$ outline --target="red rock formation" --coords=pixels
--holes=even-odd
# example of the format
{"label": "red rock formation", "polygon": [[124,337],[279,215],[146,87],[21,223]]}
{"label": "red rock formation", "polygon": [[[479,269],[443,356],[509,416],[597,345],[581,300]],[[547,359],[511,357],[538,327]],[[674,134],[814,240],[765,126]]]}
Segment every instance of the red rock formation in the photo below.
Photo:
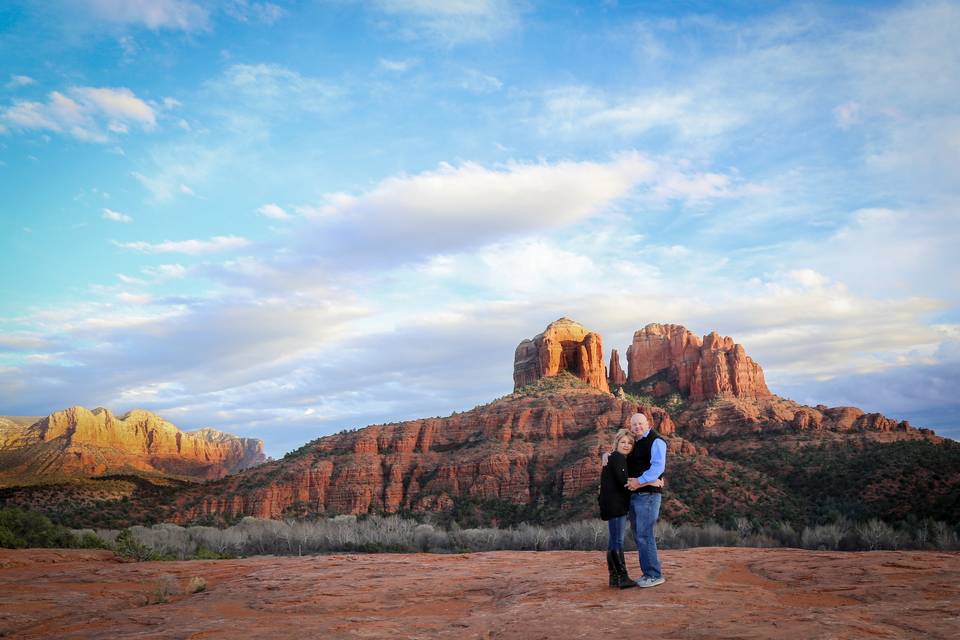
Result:
{"label": "red rock formation", "polygon": [[147,411],[135,410],[117,418],[108,409],[98,408],[93,411],[78,406],[53,413],[23,429],[14,437],[9,433],[0,451],[0,476],[14,477],[73,476],[94,476],[116,473],[134,472],[167,474],[196,479],[214,479],[266,461],[261,440],[240,438],[208,428],[193,432],[183,432],[174,425]]}
{"label": "red rock formation", "polygon": [[554,376],[562,372],[567,371],[592,386],[603,391],[609,391],[606,369],[603,360],[601,337],[597,333],[590,332],[578,323],[567,318],[560,318],[549,325],[543,332],[532,339],[524,340],[519,344],[515,352],[514,371],[515,391],[544,377]]}
{"label": "red rock formation", "polygon": [[[340,513],[395,512],[400,509],[427,511],[451,509],[456,499],[495,499],[522,505],[535,504],[553,495],[566,502],[595,491],[599,480],[600,452],[609,450],[615,430],[626,426],[636,406],[595,389],[575,388],[544,394],[509,396],[483,407],[446,417],[367,427],[362,430],[323,438],[296,457],[269,463],[211,485],[199,487],[180,497],[179,522],[187,522],[201,516],[214,515],[232,518],[248,515],[275,518],[301,510],[307,513]],[[667,437],[671,452],[682,455],[699,455],[702,450],[674,435],[676,428],[669,414],[656,406],[642,408],[658,431]]]}
{"label": "red rock formation", "polygon": [[609,385],[622,385],[627,381],[627,377],[621,366],[618,351],[615,349],[612,349],[609,368]]}
{"label": "red rock formation", "polygon": [[767,397],[771,395],[765,383],[762,369],[745,352],[742,346],[714,332],[701,339],[681,325],[648,324],[644,329],[637,331],[627,352],[629,382],[641,382],[656,376],[662,378],[651,382],[651,392],[659,396],[678,391],[693,401],[707,400],[719,395],[741,398]]}

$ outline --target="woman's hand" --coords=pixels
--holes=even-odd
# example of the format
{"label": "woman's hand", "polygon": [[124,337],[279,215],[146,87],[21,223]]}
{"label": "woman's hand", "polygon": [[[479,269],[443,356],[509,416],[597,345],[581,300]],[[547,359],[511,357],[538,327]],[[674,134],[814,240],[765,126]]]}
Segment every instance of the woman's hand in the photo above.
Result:
{"label": "woman's hand", "polygon": [[663,478],[660,478],[655,481],[651,483],[650,482],[650,486],[661,488],[664,486],[664,482]]}

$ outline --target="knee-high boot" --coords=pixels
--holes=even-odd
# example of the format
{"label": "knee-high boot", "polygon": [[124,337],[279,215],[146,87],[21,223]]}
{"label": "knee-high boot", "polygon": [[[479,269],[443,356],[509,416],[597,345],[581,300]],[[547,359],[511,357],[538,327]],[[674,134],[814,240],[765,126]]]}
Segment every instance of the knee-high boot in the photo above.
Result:
{"label": "knee-high boot", "polygon": [[607,553],[607,563],[609,575],[609,587],[619,587],[619,571],[617,561],[616,552],[608,550]]}
{"label": "knee-high boot", "polygon": [[617,582],[617,586],[622,589],[636,587],[637,583],[630,578],[627,570],[623,551],[622,549],[615,552],[615,562],[618,574]]}

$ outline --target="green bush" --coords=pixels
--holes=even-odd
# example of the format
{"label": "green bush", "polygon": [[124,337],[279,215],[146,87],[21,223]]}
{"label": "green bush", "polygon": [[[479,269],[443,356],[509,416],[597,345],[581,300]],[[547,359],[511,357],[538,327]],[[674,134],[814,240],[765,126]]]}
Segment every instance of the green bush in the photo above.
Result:
{"label": "green bush", "polygon": [[0,510],[0,546],[7,548],[67,548],[80,546],[79,541],[69,530],[62,526],[53,524],[48,518],[40,514],[11,507]]}
{"label": "green bush", "polygon": [[140,543],[135,540],[129,528],[121,531],[117,537],[114,546],[114,552],[126,559],[137,561],[147,561],[159,559],[158,553],[145,545]]}

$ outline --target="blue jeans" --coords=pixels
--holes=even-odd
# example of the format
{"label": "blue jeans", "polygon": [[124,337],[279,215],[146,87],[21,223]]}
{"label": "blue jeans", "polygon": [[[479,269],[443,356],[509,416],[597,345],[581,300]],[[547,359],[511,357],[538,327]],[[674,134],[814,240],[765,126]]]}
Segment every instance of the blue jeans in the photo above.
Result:
{"label": "blue jeans", "polygon": [[643,576],[653,578],[661,578],[661,565],[657,553],[654,527],[658,518],[662,497],[660,493],[648,493],[638,492],[631,496],[629,516],[639,554],[639,560]]}
{"label": "blue jeans", "polygon": [[623,546],[627,516],[614,517],[608,520],[608,551],[622,550]]}

